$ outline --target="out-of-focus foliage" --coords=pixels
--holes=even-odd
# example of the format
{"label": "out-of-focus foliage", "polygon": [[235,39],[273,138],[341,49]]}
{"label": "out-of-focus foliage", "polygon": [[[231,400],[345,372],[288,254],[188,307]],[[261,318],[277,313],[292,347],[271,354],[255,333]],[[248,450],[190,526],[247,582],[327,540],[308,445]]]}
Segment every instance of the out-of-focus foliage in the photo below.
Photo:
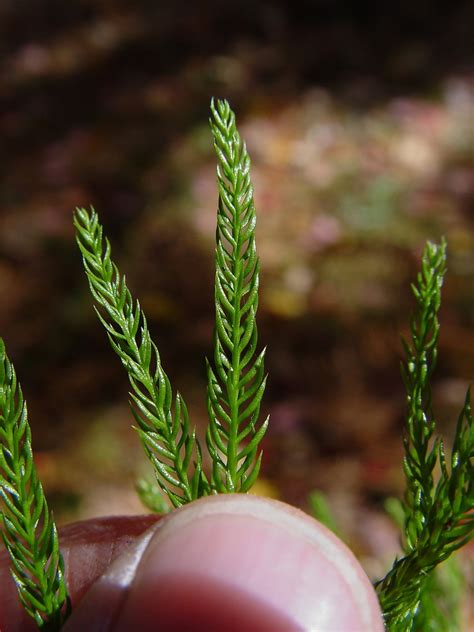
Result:
{"label": "out-of-focus foliage", "polygon": [[310,511],[314,518],[323,524],[334,533],[341,538],[341,533],[335,517],[324,494],[317,490],[313,490],[309,496],[309,505]]}
{"label": "out-of-focus foliage", "polygon": [[463,629],[462,603],[465,599],[469,600],[472,593],[462,572],[456,556],[452,556],[439,566],[428,578],[422,591],[420,607],[414,622],[414,631],[419,632],[450,632]]}

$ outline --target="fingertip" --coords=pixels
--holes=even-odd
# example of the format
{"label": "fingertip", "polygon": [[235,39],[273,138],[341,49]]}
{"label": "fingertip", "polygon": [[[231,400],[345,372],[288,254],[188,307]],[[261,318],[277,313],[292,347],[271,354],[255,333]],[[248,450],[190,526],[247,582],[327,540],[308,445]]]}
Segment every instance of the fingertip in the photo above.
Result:
{"label": "fingertip", "polygon": [[157,623],[165,629],[190,630],[245,630],[249,632],[300,630],[382,632],[383,623],[376,595],[366,575],[349,549],[323,526],[302,512],[277,501],[245,495],[228,495],[207,498],[182,508],[166,517],[152,536],[140,562],[113,629],[120,632],[136,627],[144,632],[156,629]]}

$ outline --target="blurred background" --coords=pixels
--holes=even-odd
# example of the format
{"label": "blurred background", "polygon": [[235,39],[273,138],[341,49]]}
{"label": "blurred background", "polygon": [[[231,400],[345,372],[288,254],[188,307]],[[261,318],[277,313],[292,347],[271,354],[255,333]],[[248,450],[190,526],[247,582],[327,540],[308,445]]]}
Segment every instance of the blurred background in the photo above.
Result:
{"label": "blurred background", "polygon": [[413,304],[410,289],[426,239],[448,238],[449,270],[442,296],[440,356],[433,387],[439,426],[449,443],[468,383],[474,381],[474,63],[472,2],[347,3],[340,0],[286,1],[205,0],[186,4],[147,0],[2,0],[0,7],[0,329],[28,400],[37,464],[59,523],[97,515],[144,512],[133,489],[137,477],[151,475],[130,422],[127,380],[94,314],[72,231],[73,207],[94,205],[113,244],[114,257],[145,310],[173,386],[182,392],[200,433],[206,425],[204,356],[210,354],[213,323],[213,249],[216,204],[215,163],[207,120],[211,95],[230,99],[252,159],[258,222],[258,247],[262,265],[259,319],[261,345],[268,345],[267,366],[270,375],[263,409],[271,414],[259,491],[308,509],[308,496],[312,489],[323,490],[344,532],[371,572],[379,574],[397,546],[396,533],[382,508],[386,498],[402,492],[401,443],[405,404],[399,369],[401,343]]}

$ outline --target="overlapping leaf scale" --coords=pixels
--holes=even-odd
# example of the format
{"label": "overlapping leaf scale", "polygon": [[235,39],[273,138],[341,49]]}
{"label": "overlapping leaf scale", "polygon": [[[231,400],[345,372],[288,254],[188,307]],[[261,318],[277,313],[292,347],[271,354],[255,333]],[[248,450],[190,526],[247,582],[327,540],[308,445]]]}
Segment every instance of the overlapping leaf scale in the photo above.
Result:
{"label": "overlapping leaf scale", "polygon": [[182,396],[176,395],[173,414],[173,395],[169,380],[162,367],[158,349],[151,339],[145,316],[138,301],[134,301],[124,279],[112,259],[110,243],[103,239],[103,231],[96,212],[78,209],[74,221],[77,233],[77,240],[82,256],[92,295],[100,308],[95,307],[98,316],[107,333],[111,345],[127,371],[132,389],[130,396],[131,409],[137,424],[137,430],[146,453],[154,467],[159,484],[169,497],[174,506],[179,506],[208,493],[209,487],[202,469],[202,460],[200,447],[194,431],[190,430],[188,414]]}
{"label": "overlapping leaf scale", "polygon": [[226,101],[211,104],[211,125],[218,162],[217,175],[219,197],[217,218],[215,291],[216,317],[214,341],[214,364],[207,363],[208,385],[208,412],[210,421],[207,434],[207,445],[213,461],[212,483],[219,492],[247,491],[256,479],[260,467],[261,457],[259,446],[267,427],[268,419],[259,424],[260,407],[265,388],[264,360],[265,349],[257,354],[258,336],[256,322],[256,314],[258,305],[259,265],[255,245],[255,227],[256,221],[250,173],[250,159],[236,128],[234,115]]}

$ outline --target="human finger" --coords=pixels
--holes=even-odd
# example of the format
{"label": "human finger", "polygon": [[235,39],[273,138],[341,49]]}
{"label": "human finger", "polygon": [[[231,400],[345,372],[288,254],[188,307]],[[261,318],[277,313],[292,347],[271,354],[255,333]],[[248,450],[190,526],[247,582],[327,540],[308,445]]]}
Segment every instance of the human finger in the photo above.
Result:
{"label": "human finger", "polygon": [[117,559],[90,589],[66,625],[67,632],[83,630],[124,632],[133,628],[144,632],[155,630],[250,632],[308,630],[339,632],[383,632],[383,623],[376,595],[368,578],[349,549],[322,525],[299,510],[277,501],[238,494],[205,498],[172,512]]}

